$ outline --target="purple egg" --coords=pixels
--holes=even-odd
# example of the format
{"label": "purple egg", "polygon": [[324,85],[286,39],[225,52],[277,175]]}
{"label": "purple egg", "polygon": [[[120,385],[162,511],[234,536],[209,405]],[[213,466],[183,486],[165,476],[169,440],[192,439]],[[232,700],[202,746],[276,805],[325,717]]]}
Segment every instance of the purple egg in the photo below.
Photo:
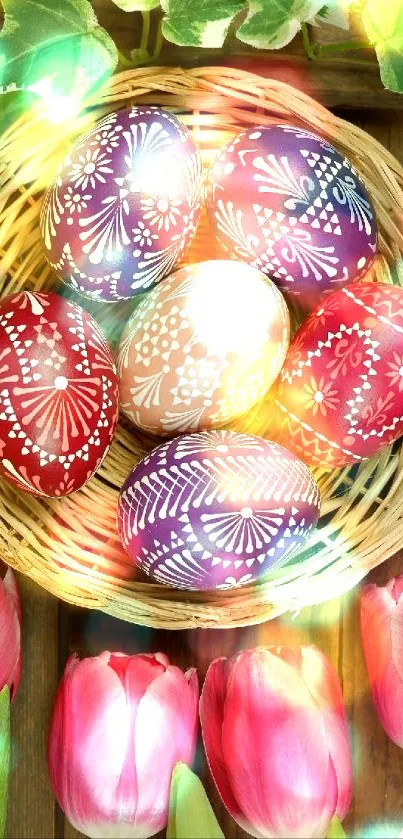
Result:
{"label": "purple egg", "polygon": [[121,492],[118,505],[118,528],[124,546],[132,561],[157,582],[188,590],[223,590],[248,584],[282,563],[301,546],[318,521],[320,503],[318,487],[310,471],[297,457],[281,446],[260,438],[230,431],[207,431],[178,437],[156,448],[139,463],[126,480]]}
{"label": "purple egg", "polygon": [[360,279],[374,262],[377,245],[377,225],[374,210],[368,192],[348,159],[322,138],[297,127],[282,125],[272,125],[245,130],[220,152],[210,172],[207,207],[217,236],[232,256],[246,261],[271,277],[283,292],[296,295],[305,307],[312,308],[323,293]]}
{"label": "purple egg", "polygon": [[195,142],[184,124],[173,114],[154,107],[136,106],[106,116],[76,142],[60,166],[56,179],[46,194],[41,214],[41,232],[46,253],[50,263],[60,278],[79,292],[94,299],[111,301],[133,297],[159,281],[172,270],[192,240],[200,212],[203,184],[201,160]]}

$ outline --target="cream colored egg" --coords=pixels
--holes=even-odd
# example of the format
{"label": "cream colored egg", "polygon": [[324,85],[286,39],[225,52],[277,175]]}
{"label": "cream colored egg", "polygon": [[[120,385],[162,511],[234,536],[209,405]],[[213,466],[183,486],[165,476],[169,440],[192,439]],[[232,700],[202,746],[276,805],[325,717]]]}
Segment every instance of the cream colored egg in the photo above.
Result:
{"label": "cream colored egg", "polygon": [[151,291],[138,307],[125,329],[120,342],[118,362],[121,410],[136,425],[155,434],[167,436],[217,427],[246,412],[267,392],[280,372],[289,343],[289,316],[283,297],[274,284],[256,269],[243,263],[229,260],[217,260],[203,262],[180,269]]}

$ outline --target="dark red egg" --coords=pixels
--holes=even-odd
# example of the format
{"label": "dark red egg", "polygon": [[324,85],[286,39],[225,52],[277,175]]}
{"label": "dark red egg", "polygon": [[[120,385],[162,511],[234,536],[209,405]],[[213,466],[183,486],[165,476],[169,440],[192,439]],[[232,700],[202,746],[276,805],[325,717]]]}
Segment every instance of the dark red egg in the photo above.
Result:
{"label": "dark red egg", "polygon": [[79,306],[53,293],[22,292],[5,298],[0,304],[0,473],[25,491],[44,496],[62,496],[74,492],[87,482],[102,462],[113,437],[118,417],[118,392],[116,370],[110,349],[102,332],[92,317]]}

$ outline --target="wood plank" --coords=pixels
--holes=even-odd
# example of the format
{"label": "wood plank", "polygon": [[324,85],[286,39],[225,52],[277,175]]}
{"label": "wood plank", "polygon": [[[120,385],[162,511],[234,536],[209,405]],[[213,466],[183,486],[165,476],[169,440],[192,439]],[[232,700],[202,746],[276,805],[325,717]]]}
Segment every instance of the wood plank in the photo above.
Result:
{"label": "wood plank", "polygon": [[52,839],[57,835],[55,831],[55,804],[48,776],[46,760],[46,746],[48,726],[58,680],[58,601],[26,577],[19,575],[18,579],[23,607],[23,672],[20,688],[12,708],[12,748],[8,816],[6,839]]}
{"label": "wood plank", "polygon": [[[403,769],[400,750],[389,742],[379,723],[370,693],[360,639],[359,612],[359,591],[357,590],[344,598],[344,614],[342,622],[342,680],[345,700],[351,728],[355,779],[355,792],[352,807],[346,821],[347,835],[354,830],[359,832],[370,823],[382,822],[385,817],[401,820],[402,804],[401,790],[403,778]],[[362,118],[357,114],[353,119],[394,153],[399,159],[403,160],[403,121],[401,117],[395,119],[389,116],[376,113]],[[369,578],[383,585],[399,566],[403,570],[401,556],[396,556],[373,571]]]}

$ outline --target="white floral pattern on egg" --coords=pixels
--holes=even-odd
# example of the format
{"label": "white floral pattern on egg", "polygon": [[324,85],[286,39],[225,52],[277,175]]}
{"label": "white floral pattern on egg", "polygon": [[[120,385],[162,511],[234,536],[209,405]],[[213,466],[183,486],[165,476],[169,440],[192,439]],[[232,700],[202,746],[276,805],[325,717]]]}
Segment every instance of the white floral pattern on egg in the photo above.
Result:
{"label": "white floral pattern on egg", "polygon": [[108,301],[130,298],[155,284],[171,271],[190,243],[195,232],[201,204],[203,180],[201,162],[194,140],[185,126],[173,115],[158,108],[137,106],[108,115],[77,141],[61,165],[56,179],[46,194],[41,215],[41,232],[46,253],[51,265],[62,279],[82,294],[97,299]]}

